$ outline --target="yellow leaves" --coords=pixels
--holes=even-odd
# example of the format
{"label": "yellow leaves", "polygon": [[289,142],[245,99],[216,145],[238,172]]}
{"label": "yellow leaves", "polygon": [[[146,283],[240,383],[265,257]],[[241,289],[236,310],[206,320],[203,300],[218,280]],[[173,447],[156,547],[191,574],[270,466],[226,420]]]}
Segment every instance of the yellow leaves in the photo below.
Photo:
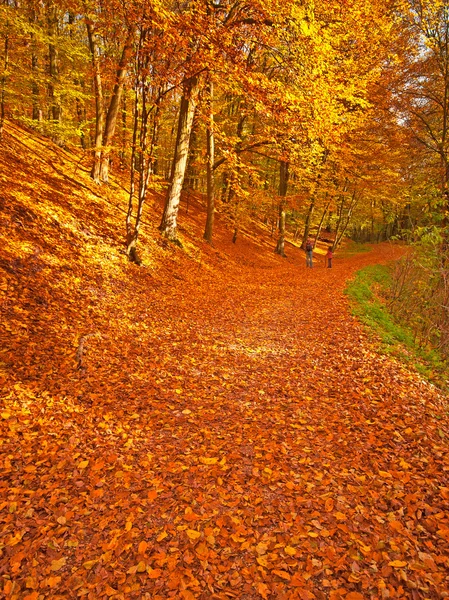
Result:
{"label": "yellow leaves", "polygon": [[61,516],[57,518],[57,522],[62,525],[65,525],[67,521],[66,517],[65,516]]}
{"label": "yellow leaves", "polygon": [[186,532],[189,539],[194,540],[199,539],[197,538],[201,537],[201,532],[195,530],[189,529],[187,529]]}
{"label": "yellow leaves", "polygon": [[17,531],[14,535],[11,535],[8,539],[7,537],[6,545],[10,546],[14,546],[19,543],[22,539],[24,532]]}
{"label": "yellow leaves", "polygon": [[11,413],[7,411],[4,411],[0,413],[2,418],[5,420],[9,419],[11,417]]}
{"label": "yellow leaves", "polygon": [[378,472],[381,477],[386,478],[391,478],[393,477],[391,473],[386,471],[379,470]]}
{"label": "yellow leaves", "polygon": [[144,561],[140,561],[137,566],[136,571],[136,572],[141,573],[145,572],[146,570],[146,564]]}
{"label": "yellow leaves", "polygon": [[95,560],[85,561],[83,564],[84,569],[89,570],[90,570],[98,563],[98,559],[93,559]]}
{"label": "yellow leaves", "polygon": [[55,587],[61,582],[62,578],[61,576],[50,576],[46,578],[46,584],[51,588]]}
{"label": "yellow leaves", "polygon": [[168,536],[168,533],[164,530],[156,538],[158,542],[162,541],[164,539]]}
{"label": "yellow leaves", "polygon": [[345,521],[347,520],[347,516],[344,514],[338,511],[334,513],[335,518],[340,521]]}
{"label": "yellow leaves", "polygon": [[256,560],[258,564],[266,568],[269,566],[268,563],[268,557],[264,555],[256,557]]}
{"label": "yellow leaves", "polygon": [[83,460],[78,463],[77,467],[82,470],[86,468],[88,466],[89,462],[89,460]]}
{"label": "yellow leaves", "polygon": [[259,542],[256,547],[256,550],[257,554],[261,555],[266,554],[268,548],[268,544],[267,544],[263,542]]}
{"label": "yellow leaves", "polygon": [[128,520],[125,525],[125,529],[128,533],[133,527],[133,522],[129,520]]}
{"label": "yellow leaves", "polygon": [[290,546],[285,546],[284,548],[284,552],[290,556],[295,556],[297,552],[296,549]]}
{"label": "yellow leaves", "polygon": [[406,470],[410,468],[412,466],[408,463],[401,457],[399,461],[401,468],[405,469]]}
{"label": "yellow leaves", "polygon": [[389,561],[388,565],[395,568],[401,568],[406,566],[408,562],[399,560]]}
{"label": "yellow leaves", "polygon": [[67,558],[63,557],[57,560],[53,560],[51,563],[50,568],[51,571],[57,571],[61,569],[66,563]]}
{"label": "yellow leaves", "polygon": [[133,575],[138,572],[139,567],[141,570],[143,564],[143,571],[139,571],[142,572],[146,571],[146,566],[144,562],[142,561],[138,562],[140,563],[134,565],[127,570],[127,574]]}
{"label": "yellow leaves", "polygon": [[217,463],[219,459],[217,458],[219,457],[209,457],[211,458],[205,457],[200,457],[199,459],[202,464],[209,465],[213,465]]}

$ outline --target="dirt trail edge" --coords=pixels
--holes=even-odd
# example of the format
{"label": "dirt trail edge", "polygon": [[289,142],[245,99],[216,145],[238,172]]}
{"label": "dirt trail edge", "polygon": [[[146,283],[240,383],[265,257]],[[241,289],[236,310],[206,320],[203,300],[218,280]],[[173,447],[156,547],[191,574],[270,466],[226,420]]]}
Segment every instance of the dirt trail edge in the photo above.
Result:
{"label": "dirt trail edge", "polygon": [[291,248],[285,261],[245,238],[234,248],[224,227],[217,232],[217,250],[204,245],[194,260],[179,249],[154,247],[154,266],[138,269],[117,252],[120,236],[106,207],[99,221],[91,207],[99,198],[82,199],[66,180],[65,194],[42,188],[37,196],[23,188],[20,195],[12,193],[1,209],[5,233],[1,253],[3,322],[1,363],[0,570],[2,597],[12,600],[39,600],[48,598],[182,600],[314,599],[351,600],[398,598],[428,599],[449,597],[448,403],[437,390],[403,367],[376,353],[360,325],[350,314],[343,290],[346,280],[365,264],[390,261],[401,251],[385,244],[362,256],[335,260],[334,269],[306,269],[303,253]]}

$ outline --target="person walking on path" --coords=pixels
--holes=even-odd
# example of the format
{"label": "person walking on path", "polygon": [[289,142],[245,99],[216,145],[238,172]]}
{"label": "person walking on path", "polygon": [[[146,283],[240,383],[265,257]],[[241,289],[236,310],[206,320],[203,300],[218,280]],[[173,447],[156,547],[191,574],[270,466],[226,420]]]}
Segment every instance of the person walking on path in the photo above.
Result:
{"label": "person walking on path", "polygon": [[332,268],[332,261],[333,255],[332,246],[329,246],[327,252],[325,256],[325,267],[327,262],[327,268]]}
{"label": "person walking on path", "polygon": [[309,237],[306,242],[305,248],[306,256],[306,267],[308,267],[312,268],[313,266],[313,245],[312,241]]}

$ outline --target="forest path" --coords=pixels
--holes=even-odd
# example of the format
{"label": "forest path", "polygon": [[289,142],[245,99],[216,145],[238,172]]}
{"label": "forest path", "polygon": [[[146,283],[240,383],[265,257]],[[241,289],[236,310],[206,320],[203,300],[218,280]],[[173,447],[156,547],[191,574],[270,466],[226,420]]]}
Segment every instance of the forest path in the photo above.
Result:
{"label": "forest path", "polygon": [[[362,265],[392,260],[401,250],[385,244],[366,254],[336,260],[332,271],[319,264],[307,271],[301,251],[290,249],[289,259],[251,257],[227,264],[220,276],[188,261],[174,278],[140,279],[139,269],[127,286],[112,277],[109,289],[92,273],[90,296],[85,289],[72,297],[73,313],[57,298],[51,307],[45,280],[21,291],[21,318],[33,314],[27,349],[17,343],[15,381],[2,414],[4,503],[2,512],[4,593],[6,598],[83,598],[282,599],[443,598],[448,591],[449,494],[447,448],[447,406],[432,387],[375,351],[350,311],[343,290],[347,279]],[[73,352],[60,336],[74,327],[82,319],[85,345],[81,370],[73,371]],[[36,303],[47,308],[37,316]],[[45,337],[40,331],[40,321],[45,320]],[[93,296],[102,308],[94,312]]]}
{"label": "forest path", "polygon": [[146,209],[156,222],[146,222],[141,241],[144,267],[130,265],[121,251],[126,198],[120,186],[96,189],[76,157],[10,125],[0,155],[3,186],[0,201],[0,284],[2,325],[0,351],[0,559],[1,595],[8,600],[113,599],[120,600],[331,599],[444,598],[449,590],[449,545],[448,418],[447,401],[430,385],[391,360],[378,354],[350,311],[343,290],[347,280],[363,265],[390,261],[402,252],[397,246],[382,244],[368,253],[347,257],[337,254],[333,269],[306,269],[303,252],[287,245],[287,260],[274,255],[266,228],[240,237],[235,245],[218,213],[214,249],[201,242],[204,209],[197,199],[181,207],[183,251],[162,242],[157,231],[158,203]]}

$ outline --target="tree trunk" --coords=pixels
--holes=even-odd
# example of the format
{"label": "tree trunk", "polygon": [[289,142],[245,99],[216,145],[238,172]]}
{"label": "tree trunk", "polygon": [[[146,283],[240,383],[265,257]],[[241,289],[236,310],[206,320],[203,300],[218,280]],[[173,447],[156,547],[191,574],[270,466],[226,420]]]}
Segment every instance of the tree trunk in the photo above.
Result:
{"label": "tree trunk", "polygon": [[[306,218],[304,231],[302,243],[302,247],[305,248],[306,241],[309,237],[312,223],[312,219],[316,202],[316,198],[318,193],[323,172],[323,168],[326,162],[329,152],[327,149],[325,149],[322,156],[320,168],[317,178],[313,186],[311,195],[311,199],[309,207]],[[317,235],[312,246],[315,248],[317,240]]]}
{"label": "tree trunk", "polygon": [[[32,74],[31,79],[32,101],[32,119],[39,122],[42,120],[42,112],[39,97],[39,87],[38,83],[39,79],[38,66],[39,68],[38,53],[38,47],[35,33],[31,33],[31,66]],[[36,12],[32,9],[29,19],[32,28],[36,24],[37,20]]]}
{"label": "tree trunk", "polygon": [[318,229],[316,236],[315,243],[314,245],[316,245],[316,243],[320,236],[324,221],[325,218],[328,211],[329,207],[331,203],[331,199],[329,199],[329,200],[325,207],[319,224]]}
{"label": "tree trunk", "polygon": [[285,257],[285,201],[287,192],[289,175],[289,165],[288,161],[282,160],[280,162],[280,170],[279,193],[280,200],[279,205],[279,235],[275,251],[278,255]]}
{"label": "tree trunk", "polygon": [[[305,247],[305,244],[309,236],[310,232],[312,219],[315,205],[316,198],[314,194],[309,205],[309,208],[306,216],[305,225],[302,243],[302,247]],[[315,238],[314,246],[314,248],[316,243],[316,239]]]}
{"label": "tree trunk", "polygon": [[134,27],[130,27],[126,38],[121,57],[116,74],[116,79],[106,118],[102,144],[100,172],[100,181],[108,183],[110,157],[110,153],[112,141],[115,131],[118,114],[129,62],[133,47],[135,31]]}
{"label": "tree trunk", "polygon": [[[349,224],[352,216],[353,211],[357,203],[356,189],[354,189],[348,209],[345,222],[342,228],[338,227],[335,240],[331,250],[335,251],[338,248],[341,242]],[[341,213],[339,223],[343,221],[343,216]]]}
{"label": "tree trunk", "polygon": [[[137,253],[137,244],[145,200],[149,181],[154,172],[155,156],[158,134],[160,107],[162,96],[162,88],[158,90],[156,98],[152,98],[151,89],[144,85],[147,76],[149,57],[146,53],[142,56],[141,50],[148,32],[147,30],[141,30],[136,56],[134,90],[135,97],[131,163],[131,172],[129,202],[126,220],[127,246],[127,254],[130,259],[137,264],[141,263]],[[134,225],[131,223],[133,215],[133,203],[135,188],[136,170],[138,174],[138,187],[137,210]],[[148,122],[154,106],[153,126],[150,147],[148,150]],[[138,102],[141,95],[141,108]]]}
{"label": "tree trunk", "polygon": [[132,232],[128,228],[128,236],[127,253],[130,259],[140,265],[140,261],[137,255],[137,244],[145,201],[149,182],[154,172],[154,156],[157,142],[160,116],[160,108],[161,94],[156,100],[156,109],[153,121],[153,128],[149,151],[147,147],[149,109],[147,109],[147,102],[143,101],[142,112],[140,154],[141,158],[140,163],[141,167],[139,176],[138,197],[137,210],[134,227]]}
{"label": "tree trunk", "polygon": [[96,116],[95,123],[95,130],[94,147],[93,162],[91,172],[91,177],[96,183],[100,183],[100,175],[101,155],[103,139],[104,117],[103,94],[100,68],[99,51],[96,40],[96,35],[95,30],[91,22],[87,21],[86,23],[93,70]]}
{"label": "tree trunk", "polygon": [[204,239],[211,244],[212,242],[214,219],[215,208],[214,195],[214,125],[213,104],[213,82],[209,81],[207,90],[208,94],[208,105],[209,117],[206,134],[207,136],[207,215],[204,235]]}
{"label": "tree trunk", "polygon": [[[7,72],[9,64],[9,36],[6,32],[4,43],[4,53],[3,70],[3,74],[0,83],[0,141],[3,136],[3,132],[5,116],[5,105],[6,89]],[[6,28],[8,31],[8,22]]]}
{"label": "tree trunk", "polygon": [[48,31],[50,40],[49,45],[49,72],[48,93],[50,108],[50,117],[54,130],[52,136],[53,141],[58,145],[62,144],[59,126],[61,121],[62,110],[55,92],[59,82],[59,66],[58,51],[56,43],[58,21],[58,17],[56,7],[50,3],[48,15]]}
{"label": "tree trunk", "polygon": [[184,85],[180,108],[176,141],[169,188],[167,194],[164,210],[160,226],[160,229],[163,236],[173,241],[177,241],[177,217],[187,162],[189,147],[190,135],[195,111],[198,99],[199,87],[199,82],[198,77],[191,77]]}

